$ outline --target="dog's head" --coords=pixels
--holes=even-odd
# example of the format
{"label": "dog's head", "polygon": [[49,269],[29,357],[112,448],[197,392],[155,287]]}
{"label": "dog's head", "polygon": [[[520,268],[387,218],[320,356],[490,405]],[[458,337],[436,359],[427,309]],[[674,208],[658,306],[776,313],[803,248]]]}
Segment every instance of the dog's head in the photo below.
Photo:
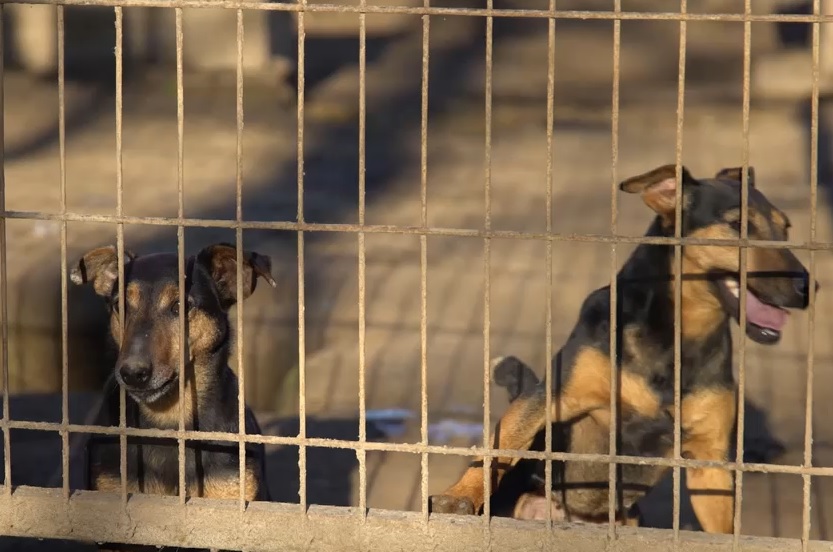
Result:
{"label": "dog's head", "polygon": [[[788,314],[787,309],[805,309],[808,305],[811,284],[808,271],[789,249],[750,247],[747,254],[746,333],[753,341],[766,344],[777,343]],[[684,166],[680,178],[682,185],[682,236],[689,237],[729,240],[738,240],[741,230],[741,193],[743,168],[729,168],[719,171],[714,178],[696,180]],[[707,308],[709,304],[718,305],[730,316],[739,321],[740,307],[740,248],[730,245],[689,245],[683,247],[683,279],[706,281],[700,293],[689,293],[695,300],[691,302],[694,308]],[[677,189],[677,174],[675,165],[666,165],[620,183],[620,189],[629,193],[639,193],[647,205],[657,213],[660,234],[674,236]],[[770,202],[764,194],[756,188],[754,171],[750,166],[748,174],[747,230],[749,239],[771,241],[787,241],[790,222],[787,216]]]}
{"label": "dog's head", "polygon": [[[192,363],[210,357],[225,347],[229,340],[228,309],[237,302],[237,252],[234,246],[226,244],[214,244],[185,260],[185,304],[180,304],[178,260],[177,254],[161,253],[137,256],[126,250],[124,257],[124,326],[120,321],[119,272],[117,249],[113,246],[98,248],[86,253],[70,271],[71,282],[79,285],[89,283],[98,295],[103,297],[110,311],[110,331],[120,350],[115,369],[115,378],[135,400],[148,404],[154,403],[174,389],[178,380],[180,367],[180,311],[183,310],[187,333],[185,362]],[[243,265],[241,269],[243,300],[254,292],[258,278],[262,278],[274,288],[276,284],[271,274],[271,262],[269,257],[245,250],[242,254]]]}

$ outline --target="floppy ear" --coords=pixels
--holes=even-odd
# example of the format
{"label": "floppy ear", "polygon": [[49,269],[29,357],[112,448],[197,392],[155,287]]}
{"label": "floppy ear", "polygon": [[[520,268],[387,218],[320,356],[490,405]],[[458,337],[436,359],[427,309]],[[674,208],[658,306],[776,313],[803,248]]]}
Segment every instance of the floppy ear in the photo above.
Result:
{"label": "floppy ear", "polygon": [[[119,276],[117,248],[112,245],[91,250],[82,257],[70,271],[70,280],[77,285],[92,283],[95,292],[102,297],[109,297],[112,293],[114,284]],[[126,264],[136,258],[135,254],[128,250],[124,250],[124,260]]]}
{"label": "floppy ear", "polygon": [[[214,280],[219,291],[222,308],[228,309],[238,301],[237,292],[237,251],[235,246],[224,243],[219,243],[205,248],[197,254],[196,261],[205,268]],[[255,290],[258,277],[263,278],[273,289],[277,285],[271,274],[271,261],[268,256],[243,250],[242,255],[243,265],[241,269],[243,295],[242,299],[248,298]]]}
{"label": "floppy ear", "polygon": [[[620,190],[630,193],[640,193],[645,203],[654,211],[666,218],[674,216],[676,204],[676,194],[677,184],[676,165],[669,164],[657,168],[644,174],[632,177],[620,183]],[[685,185],[698,182],[690,174],[684,165],[682,169],[682,180]]]}
{"label": "floppy ear", "polygon": [[[742,182],[743,167],[734,167],[732,168],[724,168],[717,173],[715,177],[717,179],[726,179],[738,182]],[[748,183],[750,187],[755,187],[755,172],[753,166],[748,166]]]}

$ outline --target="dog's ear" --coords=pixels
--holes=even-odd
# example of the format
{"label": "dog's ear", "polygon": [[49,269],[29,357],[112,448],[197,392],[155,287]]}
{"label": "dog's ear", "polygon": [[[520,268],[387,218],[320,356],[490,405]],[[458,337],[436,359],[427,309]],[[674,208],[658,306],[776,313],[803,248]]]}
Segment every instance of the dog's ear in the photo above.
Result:
{"label": "dog's ear", "polygon": [[[77,285],[92,283],[95,292],[102,297],[108,297],[112,294],[114,285],[119,275],[117,247],[113,245],[94,249],[85,254],[70,271],[70,280]],[[124,263],[126,264],[136,258],[135,254],[128,250],[124,250]]]}
{"label": "dog's ear", "polygon": [[[669,164],[640,175],[632,177],[620,183],[620,190],[630,193],[640,193],[645,203],[653,210],[664,217],[674,217],[676,202],[677,176],[675,165]],[[691,175],[685,166],[681,167],[683,184],[697,184],[697,182]]]}
{"label": "dog's ear", "polygon": [[[738,182],[742,182],[743,168],[741,167],[733,167],[731,168],[725,168],[721,170],[716,174],[715,179],[721,179],[730,180]],[[748,166],[748,178],[747,180],[750,187],[755,187],[755,172],[753,166]]]}
{"label": "dog's ear", "polygon": [[[235,246],[224,243],[219,243],[205,248],[197,254],[196,262],[205,268],[216,283],[219,293],[222,308],[228,309],[238,301],[237,292],[237,251]],[[242,254],[243,265],[241,269],[243,295],[242,299],[246,299],[255,291],[258,277],[262,278],[273,288],[277,286],[276,282],[271,274],[271,260],[268,256],[244,250]]]}

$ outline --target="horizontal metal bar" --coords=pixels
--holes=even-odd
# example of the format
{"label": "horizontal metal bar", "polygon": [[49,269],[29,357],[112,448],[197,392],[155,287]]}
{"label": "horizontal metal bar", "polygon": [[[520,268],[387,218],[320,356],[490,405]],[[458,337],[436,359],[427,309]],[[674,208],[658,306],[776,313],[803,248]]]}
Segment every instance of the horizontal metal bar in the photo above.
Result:
{"label": "horizontal metal bar", "polygon": [[551,10],[429,7],[366,5],[360,6],[325,4],[275,3],[225,0],[0,0],[0,4],[11,4],[130,7],[193,8],[215,8],[316,13],[387,14],[452,16],[597,20],[640,20],[765,22],[823,23],[833,21],[833,16],[817,15],[779,14],[775,15],[759,14],[652,12],[627,12],[572,10]]}
{"label": "horizontal metal bar", "polygon": [[505,457],[524,459],[574,461],[690,468],[719,467],[734,471],[762,473],[801,474],[817,476],[833,476],[833,467],[807,467],[803,466],[729,462],[617,455],[525,451],[478,447],[457,447],[434,445],[344,440],[334,439],[245,434],[171,429],[167,430],[109,426],[102,426],[30,421],[0,420],[0,427],[13,429],[117,436],[124,435],[136,437],[178,439],[197,441],[218,441],[238,443],[243,439],[247,442],[273,445],[292,446],[304,445],[310,447],[421,454],[426,453],[432,454],[468,457],[472,456]]}
{"label": "horizontal metal bar", "polygon": [[[84,491],[75,493],[67,502],[58,490],[21,487],[11,495],[0,497],[0,534],[11,536],[66,539],[95,542],[116,542],[162,546],[179,546],[239,550],[255,552],[279,549],[283,551],[364,550],[368,552],[455,550],[484,550],[482,520],[476,516],[432,515],[426,525],[418,512],[371,510],[362,518],[352,507],[310,506],[307,516],[298,516],[298,505],[259,502],[249,504],[245,512],[238,512],[236,500],[191,499],[180,505],[175,497],[132,495],[123,509],[117,494]],[[605,526],[557,524],[549,531],[543,522],[522,521],[495,517],[490,524],[489,541],[493,550],[570,550],[574,552],[595,552],[599,550],[614,552],[664,552],[668,550],[668,532],[662,530],[624,527],[618,530],[616,540],[609,541]],[[680,531],[681,550],[725,551],[731,544],[731,536]],[[739,550],[746,552],[781,552],[801,549],[798,539],[758,537],[740,537]],[[806,549],[813,552],[831,549],[829,543],[811,541]]]}
{"label": "horizontal metal bar", "polygon": [[59,214],[25,211],[0,211],[0,218],[28,220],[43,220],[81,222],[203,228],[214,228],[271,230],[313,232],[381,234],[396,234],[550,241],[565,242],[588,242],[610,244],[687,245],[702,245],[802,250],[833,250],[833,242],[793,242],[744,239],[721,239],[686,237],[681,238],[590,234],[526,232],[518,231],[396,225],[369,225],[280,221],[236,221],[228,219],[209,219],[148,217],[69,213]]}

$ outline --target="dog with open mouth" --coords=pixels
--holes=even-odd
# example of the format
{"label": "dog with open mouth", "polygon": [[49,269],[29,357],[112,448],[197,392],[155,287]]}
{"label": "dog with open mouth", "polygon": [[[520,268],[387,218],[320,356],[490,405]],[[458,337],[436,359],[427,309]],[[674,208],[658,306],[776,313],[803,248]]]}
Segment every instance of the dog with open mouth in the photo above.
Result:
{"label": "dog with open mouth", "polygon": [[[806,309],[814,285],[805,267],[786,245],[790,219],[756,188],[754,169],[748,171],[747,229],[749,238],[769,243],[747,249],[747,290],[740,290],[740,247],[743,168],[722,169],[713,178],[695,179],[685,166],[665,165],[620,183],[621,191],[638,195],[657,214],[645,235],[653,237],[675,237],[678,190],[682,198],[682,237],[700,239],[682,246],[681,289],[676,290],[674,245],[639,244],[616,276],[616,355],[611,359],[611,286],[595,289],[585,300],[572,333],[551,362],[553,449],[558,452],[610,455],[611,367],[617,369],[617,453],[632,456],[669,456],[673,454],[675,369],[675,302],[680,299],[681,375],[681,451],[683,458],[710,461],[726,461],[736,420],[736,385],[733,374],[731,322],[740,320],[741,293],[745,293],[746,313],[745,335],[757,343],[772,345],[779,341],[790,309]],[[542,462],[523,460],[516,471],[517,459],[499,456],[492,461],[490,478],[497,495],[505,491],[504,480],[523,492],[508,513],[516,517],[545,517],[592,522],[608,520],[608,464],[583,461],[553,462],[553,489],[541,489]],[[543,450],[543,435],[547,418],[546,385],[520,359],[509,357],[495,362],[495,381],[510,389],[511,403],[495,428],[493,448],[504,450]],[[705,532],[728,533],[733,529],[734,499],[732,472],[718,467],[687,468],[686,481],[695,515]],[[443,494],[430,497],[429,509],[434,513],[476,514],[490,497],[484,497],[485,468],[479,458]],[[641,522],[637,502],[668,470],[660,466],[622,464],[617,482],[617,519],[626,525]]]}

